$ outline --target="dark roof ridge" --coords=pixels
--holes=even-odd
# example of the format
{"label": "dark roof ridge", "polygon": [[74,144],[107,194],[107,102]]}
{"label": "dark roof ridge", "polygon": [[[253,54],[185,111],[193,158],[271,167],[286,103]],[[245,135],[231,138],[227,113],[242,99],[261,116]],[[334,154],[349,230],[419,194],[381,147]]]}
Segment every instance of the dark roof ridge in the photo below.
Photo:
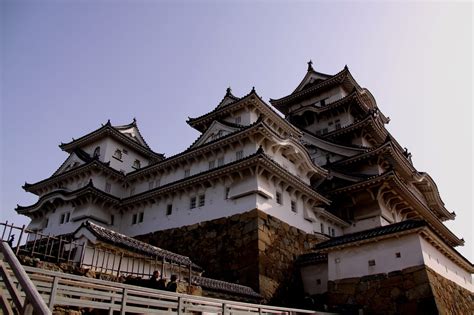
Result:
{"label": "dark roof ridge", "polygon": [[28,210],[26,209],[31,209],[36,207],[47,199],[55,194],[61,195],[65,197],[68,197],[72,195],[77,195],[87,193],[95,193],[111,199],[118,203],[122,200],[115,196],[96,188],[93,183],[91,178],[88,184],[80,188],[75,190],[71,190],[61,189],[55,190],[40,197],[37,202],[29,206],[21,206],[19,205],[14,209],[18,212],[24,212]]}
{"label": "dark roof ridge", "polygon": [[184,263],[192,266],[196,269],[203,269],[192,262],[189,257],[181,255],[175,253],[149,244],[134,238],[115,231],[94,223],[88,220],[81,224],[81,226],[73,233],[76,233],[80,228],[85,227],[97,237],[114,245],[121,245],[131,250],[138,251],[144,253],[151,254],[180,263]]}
{"label": "dark roof ridge", "polygon": [[66,176],[71,174],[73,172],[78,172],[82,170],[82,169],[94,164],[103,168],[113,173],[118,176],[124,177],[125,175],[122,173],[110,167],[110,162],[103,162],[97,159],[94,158],[90,160],[90,161],[62,173],[57,174],[45,179],[32,184],[26,183],[21,187],[26,191],[32,187],[41,184],[48,182],[48,181],[56,179],[62,176],[66,177]]}
{"label": "dark roof ridge", "polygon": [[329,240],[318,244],[314,246],[314,249],[319,250],[340,245],[354,242],[362,240],[368,239],[379,236],[391,234],[407,230],[418,228],[423,226],[427,226],[426,222],[422,220],[407,220],[399,222],[362,231],[352,233],[332,238]]}

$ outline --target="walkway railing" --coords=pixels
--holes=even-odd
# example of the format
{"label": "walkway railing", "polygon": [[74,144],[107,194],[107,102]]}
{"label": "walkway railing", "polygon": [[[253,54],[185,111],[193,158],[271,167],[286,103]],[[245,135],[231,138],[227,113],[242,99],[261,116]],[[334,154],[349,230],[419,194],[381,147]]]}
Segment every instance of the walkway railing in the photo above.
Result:
{"label": "walkway railing", "polygon": [[48,306],[51,310],[55,305],[106,310],[111,314],[116,313],[124,314],[129,312],[151,314],[182,314],[209,313],[226,315],[249,314],[330,314],[306,310],[286,308],[237,302],[182,294],[146,288],[72,275],[30,267],[25,267],[26,272],[36,286],[43,299],[48,302]]}
{"label": "walkway railing", "polygon": [[[51,312],[45,303],[42,297],[18,260],[7,242],[0,241],[0,252],[3,256],[3,261],[0,261],[0,274],[3,282],[10,296],[14,306],[20,314],[28,314],[33,312],[40,315],[50,315]],[[5,293],[1,292],[0,306],[4,314],[14,314],[13,309],[8,300]],[[16,283],[20,284],[23,293],[23,297],[17,288]],[[4,261],[8,264],[9,269],[11,269],[14,279],[10,274]]]}

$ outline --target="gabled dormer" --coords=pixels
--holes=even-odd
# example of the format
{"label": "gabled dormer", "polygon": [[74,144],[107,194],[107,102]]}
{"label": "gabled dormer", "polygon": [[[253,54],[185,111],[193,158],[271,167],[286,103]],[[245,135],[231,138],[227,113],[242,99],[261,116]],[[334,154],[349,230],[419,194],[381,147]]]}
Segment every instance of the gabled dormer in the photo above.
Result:
{"label": "gabled dormer", "polygon": [[224,120],[219,121],[215,120],[210,126],[189,148],[190,149],[195,148],[213,141],[215,141],[227,135],[242,129],[244,126],[237,124],[228,122]]}
{"label": "gabled dormer", "polygon": [[301,133],[297,128],[293,126],[284,119],[269,106],[262,99],[257,93],[254,87],[248,94],[232,102],[224,97],[224,101],[229,103],[218,105],[215,109],[208,113],[195,118],[190,118],[186,121],[190,126],[201,132],[205,132],[215,120],[224,121],[233,124],[247,126],[257,122],[260,118],[283,137],[293,136],[300,137]]}
{"label": "gabled dormer", "polygon": [[86,152],[81,149],[78,148],[73,151],[69,156],[53,174],[53,176],[64,173],[65,172],[71,170],[91,161],[93,158]]}

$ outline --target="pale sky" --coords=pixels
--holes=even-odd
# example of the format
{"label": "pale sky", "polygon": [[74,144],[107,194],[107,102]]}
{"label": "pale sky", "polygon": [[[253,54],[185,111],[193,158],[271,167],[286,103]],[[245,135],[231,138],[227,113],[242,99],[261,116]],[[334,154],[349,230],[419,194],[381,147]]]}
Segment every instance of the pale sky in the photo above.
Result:
{"label": "pale sky", "polygon": [[1,221],[9,220],[19,224],[28,224],[27,218],[14,214],[15,204],[30,205],[38,198],[21,190],[25,181],[33,183],[50,176],[68,156],[57,147],[62,142],[67,142],[99,127],[109,119],[115,124],[126,124],[136,117],[143,135],[154,150],[169,156],[184,150],[199,134],[185,123],[188,116],[195,117],[212,110],[222,98],[228,85],[236,96],[247,94],[254,85],[264,100],[282,97],[294,89],[306,72],[306,61],[313,59],[315,70],[326,73],[338,73],[346,63],[358,83],[372,92],[382,112],[391,119],[388,129],[397,140],[413,154],[413,161],[419,171],[426,171],[434,178],[448,210],[457,212],[457,220],[446,224],[459,236],[466,240],[466,246],[457,249],[473,261],[473,151],[472,116],[473,30],[472,25],[473,7],[471,2],[370,2],[214,1],[4,1],[0,2],[1,70]]}

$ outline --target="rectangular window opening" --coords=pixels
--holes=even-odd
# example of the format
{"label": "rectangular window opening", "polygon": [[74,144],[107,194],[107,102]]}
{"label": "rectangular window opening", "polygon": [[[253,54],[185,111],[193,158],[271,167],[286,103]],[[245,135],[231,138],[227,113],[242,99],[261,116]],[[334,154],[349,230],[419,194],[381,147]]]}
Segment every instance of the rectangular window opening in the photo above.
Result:
{"label": "rectangular window opening", "polygon": [[142,223],[144,219],[144,212],[140,212],[138,216],[138,223]]}
{"label": "rectangular window opening", "polygon": [[228,199],[229,197],[230,188],[228,187],[226,187],[225,190],[225,199]]}
{"label": "rectangular window opening", "polygon": [[190,176],[190,169],[186,169],[184,172],[184,176],[185,178]]}
{"label": "rectangular window opening", "polygon": [[401,253],[400,252],[396,252],[395,254],[396,258],[401,258]]}
{"label": "rectangular window opening", "polygon": [[209,160],[208,167],[210,171],[212,169],[215,168],[215,160],[211,160],[210,162]]}
{"label": "rectangular window opening", "polygon": [[192,209],[196,208],[196,197],[191,197],[190,200],[190,209]]}
{"label": "rectangular window opening", "polygon": [[199,195],[199,207],[203,207],[205,204],[205,195],[203,194],[201,195]]}
{"label": "rectangular window opening", "polygon": [[243,150],[240,150],[236,152],[236,160],[239,160],[243,158]]}
{"label": "rectangular window opening", "polygon": [[276,192],[276,202],[281,205],[283,204],[282,197],[281,193],[280,192]]}
{"label": "rectangular window opening", "polygon": [[114,223],[115,219],[115,218],[113,214],[110,216],[110,225],[114,225],[115,221]]}
{"label": "rectangular window opening", "polygon": [[168,216],[172,214],[172,204],[168,204],[167,207],[166,211],[166,215],[168,215]]}
{"label": "rectangular window opening", "polygon": [[369,260],[368,263],[369,266],[375,266],[376,265],[375,260]]}
{"label": "rectangular window opening", "polygon": [[217,164],[219,166],[223,166],[224,164],[224,157],[220,157],[219,159],[218,157]]}
{"label": "rectangular window opening", "polygon": [[132,225],[137,224],[137,214],[133,214],[132,219]]}
{"label": "rectangular window opening", "polygon": [[105,187],[105,191],[106,193],[110,193],[111,191],[111,184],[107,182],[106,181]]}
{"label": "rectangular window opening", "polygon": [[297,211],[297,206],[295,201],[293,199],[291,202],[291,210],[296,213]]}

